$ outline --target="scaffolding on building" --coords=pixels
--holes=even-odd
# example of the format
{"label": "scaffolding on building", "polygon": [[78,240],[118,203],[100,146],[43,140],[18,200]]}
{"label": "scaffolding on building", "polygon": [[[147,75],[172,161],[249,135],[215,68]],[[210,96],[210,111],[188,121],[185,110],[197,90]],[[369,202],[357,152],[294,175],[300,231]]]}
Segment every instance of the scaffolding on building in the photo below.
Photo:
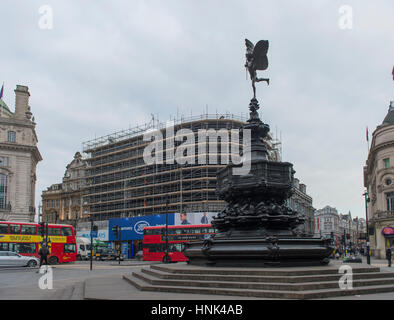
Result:
{"label": "scaffolding on building", "polygon": [[[87,176],[87,187],[84,193],[84,199],[89,205],[89,213],[96,215],[98,220],[155,214],[170,212],[219,212],[224,208],[225,202],[219,199],[216,193],[216,177],[217,171],[226,166],[225,160],[232,156],[225,147],[225,143],[218,143],[216,162],[205,154],[206,163],[201,164],[196,160],[201,154],[192,155],[196,158],[195,164],[186,163],[182,164],[175,162],[171,164],[145,164],[143,157],[143,151],[149,142],[143,140],[144,133],[148,130],[160,130],[164,133],[168,125],[155,120],[152,115],[152,120],[146,124],[88,141],[83,144],[83,152],[89,155],[86,159],[88,163]],[[175,130],[182,129],[190,129],[196,136],[199,129],[224,129],[229,130],[241,128],[246,122],[247,118],[228,114],[206,114],[171,120]],[[165,147],[163,152],[174,151],[179,143],[175,143],[167,148],[167,137],[164,137]],[[241,140],[237,147],[242,150]],[[169,199],[168,208],[166,204],[167,196]],[[230,141],[230,145],[236,142]]]}

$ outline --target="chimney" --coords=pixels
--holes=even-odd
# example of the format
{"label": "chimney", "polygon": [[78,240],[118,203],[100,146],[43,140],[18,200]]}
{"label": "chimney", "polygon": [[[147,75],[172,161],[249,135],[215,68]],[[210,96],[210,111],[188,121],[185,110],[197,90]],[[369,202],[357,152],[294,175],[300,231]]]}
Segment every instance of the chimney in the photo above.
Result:
{"label": "chimney", "polygon": [[30,94],[27,86],[17,85],[15,90],[15,118],[23,120],[26,119],[26,113],[30,111],[29,109],[30,109],[28,105],[29,103],[29,98]]}

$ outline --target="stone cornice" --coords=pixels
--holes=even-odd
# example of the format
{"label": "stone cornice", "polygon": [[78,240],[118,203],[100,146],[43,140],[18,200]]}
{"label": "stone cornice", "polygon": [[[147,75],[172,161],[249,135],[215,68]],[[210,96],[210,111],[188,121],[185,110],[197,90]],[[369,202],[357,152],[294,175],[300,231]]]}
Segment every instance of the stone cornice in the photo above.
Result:
{"label": "stone cornice", "polygon": [[28,152],[32,152],[37,162],[43,160],[41,155],[37,147],[38,146],[33,146],[23,145],[15,143],[8,143],[2,142],[4,143],[0,143],[0,147],[1,149],[12,150]]}

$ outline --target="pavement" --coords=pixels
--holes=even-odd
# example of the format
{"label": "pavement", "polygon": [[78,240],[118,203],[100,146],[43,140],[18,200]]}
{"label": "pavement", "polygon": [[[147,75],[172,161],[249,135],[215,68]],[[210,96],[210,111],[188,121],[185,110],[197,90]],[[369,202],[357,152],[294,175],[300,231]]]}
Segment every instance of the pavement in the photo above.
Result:
{"label": "pavement", "polygon": [[[122,261],[120,265],[111,261],[93,262],[93,270],[90,271],[90,261],[79,261],[74,263],[58,265],[53,267],[53,289],[40,290],[38,283],[43,275],[36,273],[37,269],[23,268],[0,268],[0,300],[114,300],[262,300],[258,298],[192,294],[140,291],[124,280],[122,276],[139,270],[144,266],[157,263],[156,262],[134,261]],[[350,296],[322,299],[323,300],[394,300],[394,292],[369,295]],[[371,266],[380,267],[382,272],[394,272],[394,267],[387,267],[387,261],[371,258]],[[363,264],[355,263],[350,265],[359,266],[366,266],[366,260],[363,256]],[[339,260],[332,260],[330,264],[334,266],[342,263]]]}

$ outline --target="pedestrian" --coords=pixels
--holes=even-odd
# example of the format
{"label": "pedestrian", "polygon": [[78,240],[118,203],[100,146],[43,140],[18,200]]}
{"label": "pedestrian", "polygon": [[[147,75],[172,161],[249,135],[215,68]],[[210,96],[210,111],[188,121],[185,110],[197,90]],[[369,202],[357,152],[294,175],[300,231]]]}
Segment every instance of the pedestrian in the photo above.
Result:
{"label": "pedestrian", "polygon": [[386,258],[388,261],[388,267],[391,267],[391,257],[392,255],[391,248],[388,248],[386,251]]}
{"label": "pedestrian", "polygon": [[47,258],[49,254],[49,250],[46,243],[43,243],[40,249],[39,250],[38,254],[40,255],[40,259],[39,270],[36,272],[38,273],[41,267],[43,262],[45,262],[45,265],[48,265],[48,260]]}

